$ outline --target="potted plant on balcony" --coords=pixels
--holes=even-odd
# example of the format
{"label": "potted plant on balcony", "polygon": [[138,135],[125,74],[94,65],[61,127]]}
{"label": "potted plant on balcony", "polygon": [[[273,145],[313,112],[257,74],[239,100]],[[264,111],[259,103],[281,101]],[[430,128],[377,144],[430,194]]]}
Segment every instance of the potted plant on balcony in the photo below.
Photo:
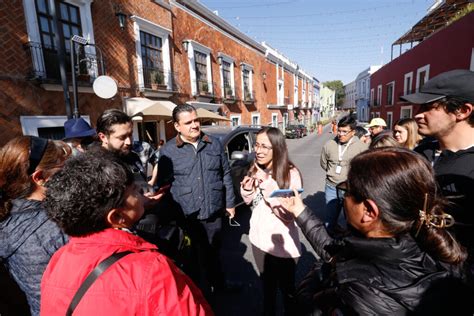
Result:
{"label": "potted plant on balcony", "polygon": [[228,86],[225,89],[225,93],[226,99],[234,99],[232,87]]}
{"label": "potted plant on balcony", "polygon": [[247,102],[251,102],[253,101],[251,92],[249,91],[251,90],[245,89],[244,90],[244,101]]}
{"label": "potted plant on balcony", "polygon": [[164,80],[164,74],[162,71],[158,70],[153,70],[149,72],[151,73],[150,74],[151,88],[154,90],[165,90],[168,88],[167,87]]}
{"label": "potted plant on balcony", "polygon": [[207,81],[201,81],[200,88],[200,94],[204,94],[205,95],[209,94],[209,86]]}

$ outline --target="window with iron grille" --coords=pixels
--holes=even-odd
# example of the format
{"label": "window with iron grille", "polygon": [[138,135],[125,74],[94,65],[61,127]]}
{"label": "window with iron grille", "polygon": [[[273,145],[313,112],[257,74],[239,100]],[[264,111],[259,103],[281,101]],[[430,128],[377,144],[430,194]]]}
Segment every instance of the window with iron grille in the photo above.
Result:
{"label": "window with iron grille", "polygon": [[226,97],[228,97],[232,96],[232,92],[231,73],[231,63],[228,62],[224,60],[222,60],[222,72],[224,88],[224,93]]}
{"label": "window with iron grille", "polygon": [[[79,8],[68,3],[63,2],[59,2],[59,13],[58,17],[61,25],[64,37],[65,47],[68,52],[70,49],[70,39],[75,35],[82,36],[82,29]],[[36,4],[39,28],[42,43],[44,47],[56,50],[54,39],[56,31],[48,0],[36,0]]]}
{"label": "window with iron grille", "polygon": [[207,77],[207,55],[204,53],[198,51],[194,51],[195,62],[196,76],[196,80],[198,84],[198,92],[202,92],[206,93],[209,92],[208,82]]}
{"label": "window with iron grille", "polygon": [[[59,61],[57,53],[57,49],[55,41],[55,37],[57,32],[51,13],[51,9],[48,0],[36,0],[35,2],[43,55],[47,78],[53,78],[57,79],[60,77],[59,70]],[[70,59],[69,55],[70,47],[70,39],[75,35],[82,36],[82,30],[79,7],[63,2],[59,2],[59,8],[58,17],[64,37],[64,46],[66,50],[66,65],[70,64]],[[87,65],[82,65],[81,65],[83,69]],[[79,72],[87,72],[85,69]],[[71,71],[68,67],[66,71]]]}
{"label": "window with iron grille", "polygon": [[163,65],[162,54],[162,40],[161,38],[145,32],[140,31],[140,36],[141,54],[145,87],[149,87],[153,84],[165,84],[164,79]]}
{"label": "window with iron grille", "polygon": [[243,78],[244,98],[246,100],[248,100],[252,98],[252,96],[250,86],[250,72],[248,69],[244,69],[242,70]]}

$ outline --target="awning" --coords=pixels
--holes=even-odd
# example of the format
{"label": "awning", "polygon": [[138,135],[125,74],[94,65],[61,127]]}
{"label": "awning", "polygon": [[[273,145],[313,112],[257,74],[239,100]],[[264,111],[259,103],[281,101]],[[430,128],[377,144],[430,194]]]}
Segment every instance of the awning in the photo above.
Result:
{"label": "awning", "polygon": [[218,110],[223,104],[209,103],[205,102],[193,101],[186,102],[186,103],[195,107],[196,108],[202,108],[213,112],[217,112]]}
{"label": "awning", "polygon": [[202,119],[206,119],[220,121],[229,121],[231,120],[226,117],[222,116],[215,113],[202,108],[197,108],[197,113],[199,118]]}
{"label": "awning", "polygon": [[126,112],[129,116],[142,117],[144,116],[153,117],[157,119],[168,119],[172,117],[172,111],[176,105],[173,102],[164,100],[152,100],[147,98],[137,97],[125,99],[125,108]]}

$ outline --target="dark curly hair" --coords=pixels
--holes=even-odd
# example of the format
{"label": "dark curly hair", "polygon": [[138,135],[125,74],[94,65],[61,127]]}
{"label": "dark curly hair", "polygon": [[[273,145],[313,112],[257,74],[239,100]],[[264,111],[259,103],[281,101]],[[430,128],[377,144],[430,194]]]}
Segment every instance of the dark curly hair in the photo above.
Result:
{"label": "dark curly hair", "polygon": [[116,156],[108,151],[98,148],[67,160],[63,169],[50,178],[46,185],[47,191],[45,202],[45,207],[50,218],[67,234],[71,236],[82,236],[107,229],[106,216],[111,209],[123,206],[125,197],[125,191],[134,181],[133,175],[124,163]]}

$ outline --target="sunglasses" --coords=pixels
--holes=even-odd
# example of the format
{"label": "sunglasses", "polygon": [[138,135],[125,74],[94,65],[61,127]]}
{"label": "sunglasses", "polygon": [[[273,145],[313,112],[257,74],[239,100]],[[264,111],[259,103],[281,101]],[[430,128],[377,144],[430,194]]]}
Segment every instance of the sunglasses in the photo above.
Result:
{"label": "sunglasses", "polygon": [[336,185],[336,191],[337,199],[341,199],[340,200],[344,199],[349,192],[348,183],[347,181],[344,181]]}

